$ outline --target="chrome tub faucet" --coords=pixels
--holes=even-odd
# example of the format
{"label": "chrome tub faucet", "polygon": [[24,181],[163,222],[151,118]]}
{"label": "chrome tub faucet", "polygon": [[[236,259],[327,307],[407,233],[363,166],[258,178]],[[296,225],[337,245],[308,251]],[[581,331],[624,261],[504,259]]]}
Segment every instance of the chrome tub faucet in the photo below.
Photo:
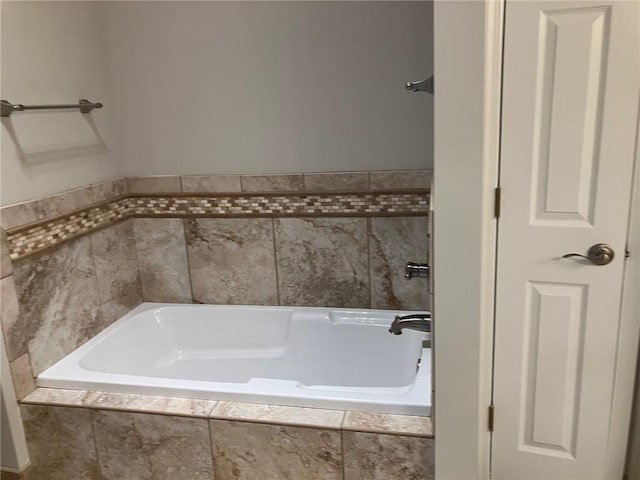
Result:
{"label": "chrome tub faucet", "polygon": [[422,314],[396,315],[394,320],[390,326],[389,331],[391,334],[398,335],[402,334],[402,330],[405,328],[425,332],[431,332],[431,313],[425,313]]}

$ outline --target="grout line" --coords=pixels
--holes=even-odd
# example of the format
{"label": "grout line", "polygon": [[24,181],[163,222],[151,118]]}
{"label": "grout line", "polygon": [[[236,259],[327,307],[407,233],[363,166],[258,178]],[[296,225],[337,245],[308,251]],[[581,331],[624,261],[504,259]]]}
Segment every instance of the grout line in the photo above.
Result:
{"label": "grout line", "polygon": [[[187,223],[190,219],[185,218],[181,221],[185,248],[187,267],[187,273],[189,284],[190,293],[191,301],[194,305],[196,302],[194,295],[191,267],[190,250],[188,245],[187,236]],[[192,221],[197,221],[196,219]]]}
{"label": "grout line", "polygon": [[21,400],[17,402],[21,406],[33,406],[37,407],[58,408],[63,408],[82,409],[89,410],[96,409],[87,405],[68,404],[62,403],[54,403],[32,402],[25,402]]}
{"label": "grout line", "polygon": [[216,409],[220,402],[220,400],[215,400],[213,405],[211,409],[207,412],[206,417],[207,419],[211,418],[213,411]]}
{"label": "grout line", "polygon": [[[93,273],[92,277],[98,296],[99,305],[98,306],[99,310],[99,314],[103,316],[102,321],[104,321],[104,317],[105,313],[102,308],[109,300],[106,300],[103,298],[105,293],[98,280],[98,267],[96,262],[96,258],[93,239],[96,238],[93,236],[87,236],[87,240],[89,249],[89,254],[91,258],[91,262],[93,266]],[[115,321],[116,319],[109,321],[109,325]],[[100,332],[97,332],[92,335],[92,337],[98,334]],[[75,240],[79,239],[78,237],[74,237]],[[100,331],[104,329],[107,327],[103,327]],[[97,232],[91,232],[92,234]],[[29,358],[31,359],[31,354]]]}
{"label": "grout line", "polygon": [[340,430],[343,430],[344,428],[344,424],[345,424],[348,411],[344,409],[342,417],[340,424]]}
{"label": "grout line", "polygon": [[140,259],[138,249],[138,242],[137,237],[135,231],[135,227],[134,223],[135,219],[131,218],[124,221],[125,224],[130,219],[130,227],[131,235],[133,243],[133,247],[135,259],[135,266],[137,283],[140,289],[140,302],[138,305],[145,302],[143,284],[140,263]]}
{"label": "grout line", "polygon": [[373,427],[369,428],[362,427],[360,428],[350,427],[348,428],[341,428],[342,432],[362,433],[378,435],[382,435],[398,437],[425,438],[436,438],[432,433],[404,432],[395,430],[385,430],[378,428]]}
{"label": "grout line", "polygon": [[96,430],[94,422],[95,420],[95,415],[94,411],[90,409],[89,412],[89,416],[92,434],[92,437],[94,446],[94,450],[96,458],[96,472],[99,479],[103,479],[105,477],[102,475],[99,457],[99,452],[97,444],[96,434]]}
{"label": "grout line", "polygon": [[209,449],[211,456],[212,463],[211,478],[213,480],[215,479],[216,462],[216,458],[214,449],[213,440],[212,423],[210,417],[206,419],[209,436]]}
{"label": "grout line", "polygon": [[275,269],[276,283],[276,292],[277,302],[278,306],[281,306],[280,281],[279,276],[278,259],[276,243],[276,231],[275,218],[271,218],[272,232],[272,237],[274,256]]}
{"label": "grout line", "polygon": [[[97,267],[94,243],[92,239],[96,237],[89,236],[87,240],[89,244],[89,254],[91,258],[92,263],[94,272],[93,276],[96,283],[96,287],[98,294],[98,298],[100,302],[100,307],[102,304],[108,302],[103,299],[103,290],[100,285],[100,283],[97,278],[98,276],[98,267]],[[95,231],[90,233],[96,233]],[[74,237],[77,239],[78,237]]]}
{"label": "grout line", "polygon": [[[113,180],[117,182],[117,181],[121,180],[123,181],[124,191],[121,196],[128,196],[129,192],[129,188],[127,180],[127,177],[123,176],[119,177],[117,177],[117,178]],[[112,198],[116,198],[119,196],[117,195]]]}
{"label": "grout line", "polygon": [[270,425],[291,427],[295,428],[319,430],[341,431],[343,429],[339,426],[325,425],[307,424],[290,421],[276,420],[271,420],[267,418],[258,418],[260,419],[253,418],[235,417],[220,415],[217,415],[208,417],[209,420],[226,421],[240,423],[247,423],[261,425]]}
{"label": "grout line", "polygon": [[371,258],[371,247],[372,225],[372,221],[371,217],[367,217],[367,234],[366,232],[367,239],[367,268],[369,287],[368,291],[369,295],[369,308],[372,308],[373,300],[373,287],[371,269],[372,265]]}
{"label": "grout line", "polygon": [[345,445],[344,437],[345,435],[345,431],[341,428],[339,435],[341,451],[342,476],[342,480],[347,480],[346,477],[346,466]]}
{"label": "grout line", "polygon": [[[71,404],[59,402],[29,402],[19,401],[19,405],[37,406],[55,408],[69,408],[82,409],[94,411],[116,412],[125,413],[165,416],[208,420],[215,417],[211,417],[210,413],[215,409],[215,405],[210,412],[206,414],[196,414],[173,411],[166,411],[147,409],[143,407],[129,408],[123,406],[97,405],[95,404],[98,399],[94,400],[96,401],[86,404]],[[174,399],[179,397],[170,397]]]}
{"label": "grout line", "polygon": [[139,282],[141,291],[142,302],[147,301],[146,289],[145,288],[145,283],[143,279],[142,268],[140,258],[139,247],[138,249],[139,240],[138,235],[136,231],[136,219],[131,217],[131,227],[133,235],[137,265]]}

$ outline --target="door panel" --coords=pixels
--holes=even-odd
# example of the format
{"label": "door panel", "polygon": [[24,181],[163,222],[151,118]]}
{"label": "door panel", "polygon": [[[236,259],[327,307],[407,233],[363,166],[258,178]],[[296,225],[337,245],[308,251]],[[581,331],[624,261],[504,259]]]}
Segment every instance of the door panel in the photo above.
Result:
{"label": "door panel", "polygon": [[533,154],[537,185],[533,192],[536,196],[534,217],[537,224],[546,224],[556,221],[570,221],[590,225],[593,217],[594,192],[597,181],[597,141],[599,137],[602,114],[601,110],[606,62],[603,58],[608,50],[610,9],[606,7],[549,10],[541,12],[539,22],[538,56],[536,70],[537,83],[535,97]]}
{"label": "door panel", "polygon": [[585,313],[586,285],[543,282],[527,282],[524,340],[525,344],[523,362],[526,373],[526,380],[524,397],[525,405],[522,446],[525,451],[538,452],[565,458],[574,458],[575,454],[578,407],[579,383],[583,362],[583,351],[582,347]]}
{"label": "door panel", "polygon": [[[532,2],[508,1],[506,9],[502,122],[501,185],[503,199],[498,238],[494,403],[493,476],[499,479],[604,479],[615,366],[620,300],[632,173],[639,84],[638,2]],[[591,244],[609,243],[617,255],[607,266],[596,266],[587,260],[561,258],[565,253],[586,253]]]}

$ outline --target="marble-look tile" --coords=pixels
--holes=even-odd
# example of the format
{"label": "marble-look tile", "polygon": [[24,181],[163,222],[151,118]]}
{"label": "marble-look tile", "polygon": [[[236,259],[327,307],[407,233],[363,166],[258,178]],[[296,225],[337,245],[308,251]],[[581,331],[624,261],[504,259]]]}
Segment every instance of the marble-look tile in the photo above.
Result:
{"label": "marble-look tile", "polygon": [[158,218],[154,219],[133,219],[142,288],[144,301],[155,302],[167,302],[188,303],[192,302],[191,290],[183,223],[183,219]]}
{"label": "marble-look tile", "polygon": [[92,195],[94,203],[102,202],[127,194],[127,183],[125,178],[118,178],[91,185]]}
{"label": "marble-look tile", "polygon": [[46,218],[67,214],[73,211],[85,208],[94,203],[93,191],[91,186],[86,186],[42,198],[43,206]]}
{"label": "marble-look tile", "polygon": [[301,191],[304,187],[303,176],[299,174],[276,174],[272,175],[243,175],[241,178],[243,192],[261,192],[284,191]]}
{"label": "marble-look tile", "polygon": [[404,276],[404,268],[407,261],[423,263],[427,262],[427,252],[428,246],[427,229],[428,219],[424,217],[386,217],[370,219],[369,244],[370,256],[372,308],[388,309],[429,310],[429,298],[426,280],[418,278],[409,281]]}
{"label": "marble-look tile", "polygon": [[372,189],[383,189],[387,190],[408,189],[430,189],[431,186],[432,170],[405,170],[403,171],[372,171],[370,174],[370,185]]}
{"label": "marble-look tile", "polygon": [[214,304],[245,304],[278,305],[275,258],[273,243],[273,225],[271,219],[220,219],[197,219],[185,220],[186,239],[187,241],[193,298],[198,302]]}
{"label": "marble-look tile", "polygon": [[207,420],[172,416],[98,410],[94,412],[94,426],[96,447],[98,453],[100,472],[104,480],[121,480],[125,479],[146,480],[211,480],[213,476],[213,468]]}
{"label": "marble-look tile", "polygon": [[0,318],[6,349],[8,360],[11,361],[28,352],[28,336],[23,324],[20,311],[14,278],[13,276],[9,276],[0,280]]}
{"label": "marble-look tile", "polygon": [[142,412],[197,417],[208,417],[216,405],[218,401],[211,400],[168,397],[144,395],[115,393],[103,393],[94,401],[92,406],[99,409],[130,410]]}
{"label": "marble-look tile", "polygon": [[210,420],[211,434],[213,444],[215,475],[215,480],[292,480],[307,479],[342,480],[342,465],[340,431],[311,428],[283,426],[220,420]]}
{"label": "marble-look tile", "polygon": [[24,480],[26,479],[25,475],[24,475],[20,473],[9,472],[4,470],[0,470],[0,480]]}
{"label": "marble-look tile", "polygon": [[346,414],[342,428],[346,430],[377,433],[390,433],[402,435],[428,437],[433,436],[432,422],[430,417],[388,414],[349,411]]}
{"label": "marble-look tile", "polygon": [[126,177],[128,193],[150,193],[171,192],[173,193],[181,191],[181,184],[179,176],[166,175],[165,176]]}
{"label": "marble-look tile", "polygon": [[191,175],[189,176],[182,176],[182,192],[241,192],[241,181],[239,175]]}
{"label": "marble-look tile", "polygon": [[3,229],[8,230],[34,222],[45,218],[45,211],[43,203],[43,199],[36,199],[6,206],[0,209],[0,224]]}
{"label": "marble-look tile", "polygon": [[59,406],[89,406],[103,393],[94,391],[82,390],[75,390],[39,387],[22,399],[22,404],[43,404]]}
{"label": "marble-look tile", "polygon": [[31,465],[29,472],[29,480],[92,480],[100,478],[98,472],[90,414],[89,410],[70,407],[55,407],[40,405],[22,405],[21,409],[30,457]]}
{"label": "marble-look tile", "polygon": [[51,251],[19,261],[14,264],[14,276],[20,307],[24,334],[28,340],[28,347],[35,375],[40,373],[49,366],[98,333],[105,326],[102,316],[94,263],[91,254],[89,237],[83,237],[66,243]]}
{"label": "marble-look tile", "polygon": [[15,393],[18,400],[22,399],[29,394],[35,389],[35,383],[31,366],[30,358],[28,353],[27,353],[10,362],[10,367]]}
{"label": "marble-look tile", "polygon": [[275,220],[276,250],[280,299],[281,305],[369,308],[370,304],[369,279],[367,251],[367,220],[363,218],[329,218],[307,219],[284,218]]}
{"label": "marble-look tile", "polygon": [[5,231],[3,228],[0,232],[0,278],[4,278],[12,273],[12,264],[9,253],[8,249],[8,245]]}
{"label": "marble-look tile", "polygon": [[339,191],[365,190],[369,188],[369,172],[337,172],[335,173],[314,173],[304,174],[305,190],[332,191],[330,190]]}
{"label": "marble-look tile", "polygon": [[339,429],[342,423],[344,412],[340,410],[330,410],[315,408],[243,403],[220,401],[211,413],[212,418],[236,420],[243,420],[261,423],[279,424]]}
{"label": "marble-look tile", "polygon": [[92,253],[95,264],[103,318],[106,327],[142,302],[142,289],[138,265],[135,236],[133,230],[133,220],[128,220],[90,234]]}
{"label": "marble-look tile", "polygon": [[434,478],[434,439],[416,437],[344,431],[342,435],[344,458],[344,480],[389,480],[393,479],[430,480]]}

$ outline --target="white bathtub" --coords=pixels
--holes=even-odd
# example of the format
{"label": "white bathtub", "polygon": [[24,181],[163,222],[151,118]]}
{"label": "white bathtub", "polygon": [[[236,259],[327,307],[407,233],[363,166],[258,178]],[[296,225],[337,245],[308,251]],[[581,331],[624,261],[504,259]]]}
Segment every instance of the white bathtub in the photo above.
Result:
{"label": "white bathtub", "polygon": [[194,305],[144,303],[38,376],[37,382],[39,386],[233,401],[418,415],[431,415],[430,350],[422,346],[428,334],[407,330],[400,336],[388,334],[388,328],[395,314],[409,312],[323,308]]}

